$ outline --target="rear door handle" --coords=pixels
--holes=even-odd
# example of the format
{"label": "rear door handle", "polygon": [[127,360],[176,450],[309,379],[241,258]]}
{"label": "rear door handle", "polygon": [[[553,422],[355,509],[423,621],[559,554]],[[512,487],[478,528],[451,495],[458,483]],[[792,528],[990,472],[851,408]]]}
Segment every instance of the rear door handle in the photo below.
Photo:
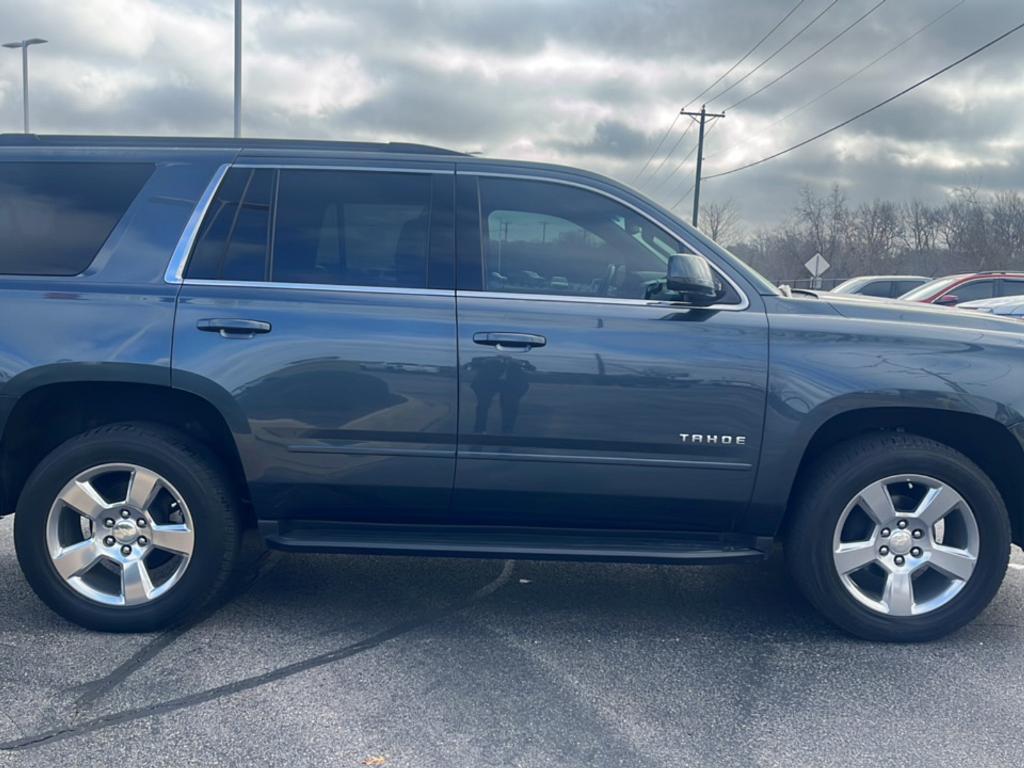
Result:
{"label": "rear door handle", "polygon": [[535,347],[544,347],[547,342],[545,337],[539,334],[504,332],[479,332],[474,334],[473,341],[477,344],[496,347],[500,351],[526,351]]}
{"label": "rear door handle", "polygon": [[246,319],[202,319],[197,321],[196,326],[200,331],[215,332],[226,338],[251,338],[255,335],[269,333],[272,328],[270,322]]}

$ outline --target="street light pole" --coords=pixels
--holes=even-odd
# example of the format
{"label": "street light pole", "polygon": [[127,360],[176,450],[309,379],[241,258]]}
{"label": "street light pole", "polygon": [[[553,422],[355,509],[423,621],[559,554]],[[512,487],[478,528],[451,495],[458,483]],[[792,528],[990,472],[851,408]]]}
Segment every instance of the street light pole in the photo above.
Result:
{"label": "street light pole", "polygon": [[28,81],[28,47],[35,44],[42,44],[48,41],[37,37],[19,41],[4,43],[2,47],[16,49],[20,48],[22,52],[23,107],[23,127],[24,133],[29,134],[29,104]]}
{"label": "street light pole", "polygon": [[242,44],[241,40],[242,30],[242,0],[235,0],[234,27],[234,138],[240,138],[241,132],[241,86]]}

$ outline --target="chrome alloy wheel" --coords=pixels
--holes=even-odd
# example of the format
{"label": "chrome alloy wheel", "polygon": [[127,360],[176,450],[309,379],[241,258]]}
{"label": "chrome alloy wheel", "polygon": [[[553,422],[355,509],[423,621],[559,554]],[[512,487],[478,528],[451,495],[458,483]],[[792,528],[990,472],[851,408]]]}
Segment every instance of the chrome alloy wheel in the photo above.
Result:
{"label": "chrome alloy wheel", "polygon": [[942,481],[922,475],[898,475],[879,480],[863,489],[847,504],[836,526],[833,541],[833,559],[836,570],[845,588],[861,604],[880,614],[905,617],[925,614],[948,604],[966,585],[975,569],[979,552],[979,533],[975,516],[964,498],[954,489]]}
{"label": "chrome alloy wheel", "polygon": [[195,541],[192,517],[182,496],[168,480],[150,469],[130,463],[109,463],[90,468],[80,473],[65,485],[51,506],[46,525],[46,546],[56,571],[71,589],[90,600],[107,606],[138,606],[156,599],[170,591],[182,578],[192,557]]}

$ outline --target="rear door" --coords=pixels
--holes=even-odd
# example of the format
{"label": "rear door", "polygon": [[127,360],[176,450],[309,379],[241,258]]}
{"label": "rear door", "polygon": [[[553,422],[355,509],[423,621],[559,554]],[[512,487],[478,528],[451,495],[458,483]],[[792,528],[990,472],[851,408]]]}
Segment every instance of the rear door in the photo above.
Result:
{"label": "rear door", "polygon": [[693,249],[633,207],[598,190],[556,180],[467,174],[459,173],[459,271],[460,435],[454,506],[460,516],[482,522],[579,527],[668,528],[723,532],[749,500],[761,441],[767,382],[767,321],[759,296],[746,294],[723,274],[727,292],[716,308],[692,309],[669,297],[647,298],[664,274],[669,255]]}
{"label": "rear door", "polygon": [[447,513],[454,471],[457,387],[452,230],[452,166],[418,162],[414,168],[391,166],[355,167],[275,165],[264,163],[231,167],[211,202],[183,277],[174,333],[173,384],[209,399],[228,415],[238,439],[257,513],[263,519],[422,520]]}

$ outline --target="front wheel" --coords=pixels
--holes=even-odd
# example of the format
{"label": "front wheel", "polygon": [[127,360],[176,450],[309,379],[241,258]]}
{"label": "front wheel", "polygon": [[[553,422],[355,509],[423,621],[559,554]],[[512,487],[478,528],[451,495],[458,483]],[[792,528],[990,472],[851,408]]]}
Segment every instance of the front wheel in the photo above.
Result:
{"label": "front wheel", "polygon": [[1010,526],[1004,502],[990,479],[965,456],[945,445],[910,434],[875,434],[838,446],[803,472],[786,539],[786,560],[795,582],[808,599],[833,622],[852,633],[868,639],[906,642],[936,639],[968,623],[986,607],[999,589],[1009,560]]}
{"label": "front wheel", "polygon": [[16,508],[14,538],[19,564],[37,595],[61,616],[88,628],[106,631],[153,631],[186,619],[218,596],[237,560],[240,534],[237,504],[221,463],[200,444],[177,431],[156,425],[127,423],[100,427],[71,439],[46,456],[27,481]]}

